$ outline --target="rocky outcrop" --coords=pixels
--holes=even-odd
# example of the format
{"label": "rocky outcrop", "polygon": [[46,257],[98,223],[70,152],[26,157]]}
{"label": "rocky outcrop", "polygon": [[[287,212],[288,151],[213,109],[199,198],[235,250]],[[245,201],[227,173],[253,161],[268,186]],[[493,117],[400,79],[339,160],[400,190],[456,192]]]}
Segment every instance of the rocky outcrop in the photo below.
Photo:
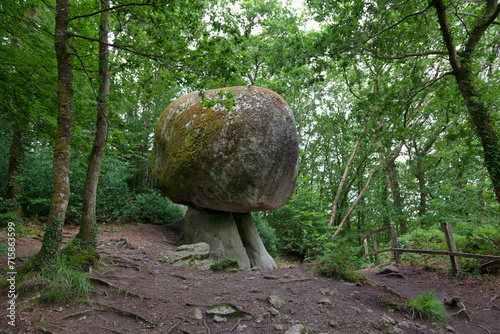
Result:
{"label": "rocky outcrop", "polygon": [[207,243],[201,242],[194,244],[184,245],[177,247],[175,252],[169,251],[162,253],[157,256],[157,261],[164,263],[181,267],[188,267],[193,268],[208,269],[210,266],[211,260],[207,260],[210,255],[210,247]]}
{"label": "rocky outcrop", "polygon": [[[290,197],[296,184],[298,155],[298,139],[292,111],[284,99],[274,92],[265,88],[253,86],[222,88],[221,90],[233,92],[236,105],[229,109],[217,103],[212,109],[200,106],[201,99],[197,91],[173,101],[161,115],[156,128],[154,141],[152,166],[154,180],[161,191],[175,203],[183,204],[220,211],[243,213],[276,209],[282,207]],[[210,90],[205,92],[207,99],[215,99],[218,90]]]}
{"label": "rocky outcrop", "polygon": [[[243,86],[204,91],[206,100],[216,101],[206,108],[198,92],[191,93],[172,102],[161,115],[156,128],[154,140],[152,170],[155,182],[161,191],[175,203],[188,205],[189,209],[180,227],[185,241],[192,243],[205,242],[209,244],[214,258],[238,259],[241,269],[256,267],[264,269],[276,268],[276,264],[266,250],[252,221],[250,212],[279,209],[288,201],[294,189],[298,172],[298,139],[292,110],[281,96],[265,88],[253,86]],[[234,99],[234,105],[227,104],[228,98],[228,91]]]}
{"label": "rocky outcrop", "polygon": [[204,242],[210,245],[212,258],[219,259],[227,258],[230,259],[238,259],[240,268],[245,269],[253,267],[258,267],[262,269],[272,269],[276,267],[276,263],[268,253],[263,244],[253,223],[250,213],[242,214],[236,214],[203,209],[201,210],[190,207],[181,225],[181,234],[183,239],[187,242]]}

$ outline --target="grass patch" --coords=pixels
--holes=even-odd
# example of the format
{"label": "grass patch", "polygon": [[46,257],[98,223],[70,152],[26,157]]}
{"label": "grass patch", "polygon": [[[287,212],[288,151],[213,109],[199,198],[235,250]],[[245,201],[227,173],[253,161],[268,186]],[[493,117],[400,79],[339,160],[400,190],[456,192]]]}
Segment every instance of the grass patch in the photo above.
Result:
{"label": "grass patch", "polygon": [[412,318],[412,319],[419,318],[423,320],[431,322],[446,323],[448,322],[448,317],[443,303],[436,299],[436,295],[435,291],[428,291],[417,297],[411,299],[403,305],[403,308],[409,312]]}
{"label": "grass patch", "polygon": [[39,272],[33,272],[27,275],[22,281],[19,286],[19,292],[23,294],[32,293],[39,293],[39,302],[51,303],[62,302],[74,299],[88,295],[92,289],[92,285],[88,277],[82,272],[68,264],[65,257],[58,257],[56,263],[44,268]]}

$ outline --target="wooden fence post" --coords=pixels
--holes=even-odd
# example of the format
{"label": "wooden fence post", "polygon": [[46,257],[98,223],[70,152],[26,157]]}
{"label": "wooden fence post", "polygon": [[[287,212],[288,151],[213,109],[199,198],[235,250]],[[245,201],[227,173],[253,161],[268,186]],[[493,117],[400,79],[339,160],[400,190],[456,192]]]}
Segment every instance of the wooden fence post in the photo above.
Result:
{"label": "wooden fence post", "polygon": [[[395,249],[398,248],[396,231],[394,226],[390,226],[391,237],[392,247],[393,248]],[[394,253],[394,258],[397,265],[399,265],[401,264],[400,257],[400,252],[395,250]]]}
{"label": "wooden fence post", "polygon": [[[441,228],[445,236],[448,247],[448,250],[452,252],[457,252],[456,244],[455,243],[451,229],[450,223],[448,222],[442,222],[441,224]],[[450,259],[452,267],[453,273],[457,274],[461,269],[460,266],[458,258],[452,255],[450,255]]]}
{"label": "wooden fence post", "polygon": [[[372,236],[374,250],[377,251],[378,251],[378,247],[376,239],[376,235],[374,233]],[[376,265],[379,265],[380,264],[379,255],[377,254],[375,254]]]}

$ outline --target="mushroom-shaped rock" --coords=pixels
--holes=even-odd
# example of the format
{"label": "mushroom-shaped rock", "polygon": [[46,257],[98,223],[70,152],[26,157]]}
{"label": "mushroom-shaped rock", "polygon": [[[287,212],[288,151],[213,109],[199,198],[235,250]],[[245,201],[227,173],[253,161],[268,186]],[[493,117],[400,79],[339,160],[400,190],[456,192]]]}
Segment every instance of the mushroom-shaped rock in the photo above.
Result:
{"label": "mushroom-shaped rock", "polygon": [[[273,91],[258,86],[241,86],[204,91],[205,99],[217,102],[211,107],[204,107],[198,91],[181,97],[171,103],[161,115],[155,131],[152,168],[154,180],[161,191],[174,202],[212,210],[241,213],[276,209],[282,207],[290,197],[296,184],[298,155],[298,138],[292,110],[283,98]],[[228,96],[221,93],[230,91],[233,95],[235,105],[226,105],[222,100]]]}

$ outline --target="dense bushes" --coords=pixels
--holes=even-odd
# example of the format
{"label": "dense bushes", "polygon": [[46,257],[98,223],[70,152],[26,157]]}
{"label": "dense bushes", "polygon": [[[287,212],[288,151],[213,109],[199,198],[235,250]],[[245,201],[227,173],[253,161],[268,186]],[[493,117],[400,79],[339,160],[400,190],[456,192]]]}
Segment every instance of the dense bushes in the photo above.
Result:
{"label": "dense bushes", "polygon": [[307,194],[294,194],[288,203],[282,208],[274,211],[268,212],[265,219],[270,226],[276,231],[277,247],[280,252],[297,255],[305,259],[313,259],[321,253],[325,243],[329,238],[329,229],[327,225],[328,217],[325,213],[318,212],[318,205],[313,198],[307,196]]}
{"label": "dense bushes", "polygon": [[324,250],[315,263],[315,268],[317,272],[325,276],[344,280],[352,282],[359,282],[363,277],[355,272],[355,270],[360,269],[366,261],[362,258],[359,257],[360,251],[359,247],[353,247],[351,242],[349,242],[347,238],[342,238],[338,237],[334,242],[330,242],[326,244]]}
{"label": "dense bushes", "polygon": [[176,205],[173,205],[169,199],[164,197],[157,191],[151,190],[150,192],[135,195],[133,200],[122,216],[127,220],[131,220],[142,223],[151,223],[172,224],[180,222],[184,216],[184,209]]}

